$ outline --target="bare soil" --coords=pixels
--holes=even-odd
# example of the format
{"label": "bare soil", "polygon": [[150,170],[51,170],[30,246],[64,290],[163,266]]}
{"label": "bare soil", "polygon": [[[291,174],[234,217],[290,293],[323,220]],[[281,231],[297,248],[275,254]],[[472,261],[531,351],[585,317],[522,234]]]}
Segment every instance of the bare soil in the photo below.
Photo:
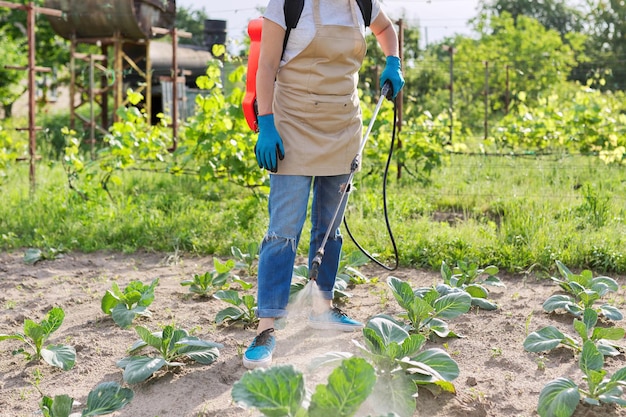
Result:
{"label": "bare soil", "polygon": [[[116,381],[123,385],[122,372],[115,364],[138,337],[134,331],[121,329],[100,310],[100,299],[115,280],[122,288],[133,279],[148,283],[155,278],[160,278],[155,301],[150,307],[153,317],[136,319],[138,323],[155,330],[161,325],[172,324],[190,331],[198,337],[223,344],[219,359],[211,365],[188,364],[174,371],[158,373],[145,382],[131,386],[135,393],[133,401],[112,416],[125,417],[258,416],[260,412],[240,409],[231,399],[231,387],[246,371],[241,362],[241,354],[254,335],[254,329],[245,329],[241,326],[217,326],[214,321],[216,313],[229,305],[216,299],[193,296],[179,282],[214,269],[212,257],[182,257],[153,253],[72,253],[61,258],[29,265],[23,262],[23,253],[0,253],[0,333],[21,332],[25,317],[40,321],[53,306],[61,306],[66,314],[63,325],[51,336],[50,344],[71,344],[77,351],[76,366],[67,372],[42,363],[27,363],[22,356],[12,356],[11,351],[22,345],[12,340],[0,342],[0,417],[23,417],[37,415],[42,394],[50,396],[66,394],[85,405],[88,392],[101,382]],[[567,376],[583,384],[573,352],[563,347],[542,355],[524,351],[522,343],[528,333],[552,324],[568,334],[574,335],[571,316],[543,313],[542,302],[559,289],[552,281],[528,275],[518,276],[499,274],[506,288],[490,287],[490,298],[500,305],[496,311],[474,310],[449,322],[451,329],[465,337],[428,342],[427,347],[445,348],[460,366],[461,374],[454,382],[457,393],[435,396],[427,390],[420,390],[415,415],[431,417],[536,416],[537,400],[542,387],[553,378]],[[307,388],[313,392],[316,384],[325,383],[328,373],[307,370],[311,360],[329,351],[357,352],[352,340],[362,340],[362,333],[329,333],[309,329],[299,320],[289,320],[285,329],[278,331],[274,364],[291,364],[304,373]],[[364,322],[371,316],[382,313],[396,315],[401,311],[384,280],[390,275],[409,281],[413,287],[426,286],[442,281],[439,273],[405,268],[392,272],[369,266],[360,269],[372,281],[349,288],[352,295],[342,307],[353,317]],[[592,407],[580,404],[574,416],[626,416],[626,410],[613,406]],[[606,358],[610,373],[624,366],[624,354],[614,358]],[[624,277],[614,277],[621,283],[620,292],[612,301],[619,309],[624,307]],[[242,270],[239,277],[254,282]],[[614,324],[624,328],[624,322]]]}

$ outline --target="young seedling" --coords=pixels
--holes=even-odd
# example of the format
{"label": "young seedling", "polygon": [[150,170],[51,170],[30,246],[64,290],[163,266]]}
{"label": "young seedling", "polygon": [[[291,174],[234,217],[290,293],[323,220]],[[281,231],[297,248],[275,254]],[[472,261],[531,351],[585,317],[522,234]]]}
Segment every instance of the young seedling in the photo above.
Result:
{"label": "young seedling", "polygon": [[[307,402],[304,375],[289,365],[276,366],[265,369],[259,368],[244,374],[241,379],[234,384],[232,390],[232,397],[235,402],[244,407],[256,409],[265,416],[306,417],[323,417],[334,416],[349,417],[355,415],[361,405],[371,393],[376,381],[375,369],[362,358],[352,358],[344,360],[331,374],[326,385],[320,384]],[[304,409],[306,403],[308,403],[308,408]]]}
{"label": "young seedling", "polygon": [[25,263],[34,265],[36,263],[43,260],[53,260],[57,259],[62,258],[64,254],[67,250],[61,244],[58,248],[48,247],[43,249],[43,250],[35,248],[30,248],[25,251],[23,259]]}
{"label": "young seedling", "polygon": [[[134,343],[128,351],[132,356],[126,357],[117,362],[117,366],[124,369],[123,376],[124,381],[130,384],[138,383],[144,381],[163,367],[175,367],[184,365],[183,360],[192,360],[202,364],[212,364],[219,356],[219,350],[223,345],[213,342],[205,341],[193,336],[189,336],[188,332],[183,329],[176,329],[172,326],[168,325],[158,332],[150,332],[146,327],[136,326],[135,330],[141,339]],[[158,356],[133,355],[149,345],[158,351]]]}
{"label": "young seedling", "polygon": [[[485,286],[487,285],[503,287],[504,285],[496,275],[499,271],[496,266],[491,265],[483,269],[479,268],[475,263],[471,263],[459,261],[456,267],[451,269],[445,262],[442,262],[441,273],[445,285],[453,289],[459,289],[468,293],[471,297],[471,305],[486,310],[493,310],[497,309],[497,305],[487,299],[489,293]],[[452,292],[450,290],[445,292]]]}
{"label": "young seedling", "polygon": [[[369,260],[361,251],[354,251],[349,253],[342,253],[333,289],[334,301],[338,302],[345,298],[349,298],[352,296],[347,290],[350,285],[368,282],[368,278],[355,268],[367,264]],[[292,281],[290,292],[290,299],[292,299],[305,287],[309,280],[309,271],[308,266],[303,265],[293,267],[293,277],[297,279]]]}
{"label": "young seedling", "polygon": [[231,271],[235,266],[235,262],[232,260],[223,263],[218,259],[214,257],[214,264],[215,270],[213,271],[202,274],[196,274],[193,276],[193,280],[186,280],[179,283],[183,286],[190,286],[189,291],[204,297],[212,296],[216,291],[228,288],[228,281],[231,276]]}
{"label": "young seedling", "polygon": [[600,327],[596,327],[598,319],[598,314],[593,308],[586,308],[582,315],[582,320],[575,318],[573,321],[573,327],[581,339],[577,340],[568,335],[563,333],[554,326],[548,326],[541,329],[528,335],[524,342],[524,349],[530,352],[538,352],[549,351],[554,349],[561,345],[572,349],[577,353],[581,352],[585,343],[590,340],[604,356],[618,356],[620,352],[617,345],[610,341],[622,340],[626,333],[625,329],[614,327],[604,328]]}
{"label": "young seedling", "polygon": [[449,329],[448,324],[442,319],[452,319],[469,311],[471,307],[471,297],[467,292],[458,290],[447,293],[440,293],[438,289],[447,290],[439,286],[437,288],[431,287],[420,288],[413,290],[409,284],[395,277],[388,277],[387,283],[398,303],[406,311],[399,316],[408,320],[410,324],[406,325],[396,321],[390,317],[383,315],[378,316],[387,318],[406,328],[409,332],[421,333],[428,337],[433,333],[440,337],[457,337],[457,335]]}
{"label": "young seedling", "polygon": [[41,323],[36,323],[32,320],[28,319],[24,319],[23,333],[5,334],[0,334],[0,341],[9,339],[18,340],[24,343],[32,352],[28,352],[23,347],[13,351],[13,355],[23,354],[28,361],[32,361],[42,359],[47,363],[53,366],[66,370],[70,369],[75,365],[76,353],[74,347],[65,345],[49,345],[45,347],[43,346],[52,333],[56,331],[61,326],[65,316],[63,309],[59,307],[53,307],[47,314]]}
{"label": "young seedling", "polygon": [[[88,395],[86,406],[80,414],[81,417],[97,416],[110,414],[122,408],[126,405],[133,399],[134,395],[133,391],[128,388],[122,388],[117,382],[104,382],[95,387]],[[77,414],[71,414],[74,403],[73,399],[67,395],[58,395],[53,398],[44,396],[40,404],[40,410],[44,417],[70,417],[70,415],[79,415]]]}
{"label": "young seedling", "polygon": [[346,285],[367,283],[369,281],[367,277],[359,271],[358,272],[357,268],[368,264],[370,260],[362,251],[358,250],[347,253],[346,252],[342,252],[337,274],[337,278],[346,282]]}
{"label": "young seedling", "polygon": [[568,269],[564,264],[557,260],[556,264],[562,278],[550,277],[568,294],[557,294],[550,297],[543,303],[543,309],[549,313],[561,309],[577,317],[581,316],[586,308],[595,308],[597,312],[608,319],[617,321],[622,319],[623,315],[619,309],[607,303],[594,307],[595,303],[610,292],[617,292],[619,288],[618,284],[614,279],[605,276],[593,277],[593,273],[588,270],[584,270],[579,274],[575,274]]}
{"label": "young seedling", "polygon": [[255,311],[257,304],[254,296],[250,295],[244,295],[240,297],[239,293],[234,290],[221,290],[214,293],[214,298],[231,304],[232,306],[218,312],[215,320],[218,325],[227,322],[230,324],[237,322],[242,322],[245,329],[256,324],[258,320]]}
{"label": "young seedling", "polygon": [[240,248],[236,247],[231,247],[231,253],[234,257],[237,262],[234,267],[245,269],[250,277],[254,272],[254,263],[258,256],[259,248],[259,244],[256,242],[250,242],[247,246],[247,252],[244,253]]}
{"label": "young seedling", "polygon": [[[299,292],[304,289],[309,280],[309,268],[305,265],[301,265],[293,267],[293,277],[295,278],[292,282],[290,288],[290,300],[294,299]],[[352,295],[347,291],[348,281],[341,278],[338,275],[333,288],[334,301],[338,301],[345,298],[350,298]]]}
{"label": "young seedling", "polygon": [[111,316],[116,324],[122,328],[129,328],[136,316],[151,316],[151,312],[146,308],[154,301],[154,291],[159,282],[159,278],[155,278],[150,285],[145,285],[140,281],[131,281],[122,292],[117,284],[113,282],[111,290],[107,290],[101,301],[101,308],[104,313]]}
{"label": "young seedling", "polygon": [[587,390],[578,385],[570,378],[561,377],[554,380],[545,385],[540,394],[538,404],[538,414],[542,417],[568,417],[573,415],[582,398],[584,403],[592,405],[609,404],[615,404],[626,407],[626,400],[622,398],[623,388],[626,384],[626,367],[619,369],[609,378],[608,373],[604,368],[604,357],[592,340],[586,340],[583,345],[579,361],[579,367],[583,374],[583,379],[587,385]]}
{"label": "young seedling", "polygon": [[[365,344],[353,341],[376,371],[377,379],[372,398],[368,399],[368,405],[379,413],[394,412],[396,416],[409,417],[414,415],[416,404],[415,400],[419,386],[438,391],[456,392],[452,381],[459,376],[459,366],[444,350],[437,348],[422,350],[427,338],[420,334],[410,334],[399,325],[384,317],[376,317],[368,321],[363,331]],[[314,366],[328,365],[353,355],[343,352],[332,352],[314,361]]]}

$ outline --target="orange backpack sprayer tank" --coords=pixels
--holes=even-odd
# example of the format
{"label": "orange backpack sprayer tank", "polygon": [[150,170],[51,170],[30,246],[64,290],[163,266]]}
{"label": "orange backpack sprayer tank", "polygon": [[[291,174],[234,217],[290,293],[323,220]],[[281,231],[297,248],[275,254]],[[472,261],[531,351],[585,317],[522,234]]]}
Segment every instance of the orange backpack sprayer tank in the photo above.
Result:
{"label": "orange backpack sprayer tank", "polygon": [[260,17],[250,21],[248,25],[248,33],[250,38],[249,61],[247,69],[246,90],[243,101],[242,106],[245,118],[251,130],[258,133],[258,124],[257,117],[258,113],[256,96],[256,74],[258,67],[263,19]]}

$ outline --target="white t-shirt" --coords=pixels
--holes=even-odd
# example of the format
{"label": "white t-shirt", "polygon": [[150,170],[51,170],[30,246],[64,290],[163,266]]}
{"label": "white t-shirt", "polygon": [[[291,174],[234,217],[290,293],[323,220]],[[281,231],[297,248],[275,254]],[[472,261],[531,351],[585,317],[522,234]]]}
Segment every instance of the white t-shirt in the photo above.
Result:
{"label": "white t-shirt", "polygon": [[[315,36],[315,26],[312,0],[305,0],[303,10],[299,20],[297,26],[291,30],[286,48],[281,62],[281,66],[306,48]],[[356,0],[318,0],[320,9],[320,19],[322,24],[327,25],[353,26],[351,11],[349,1],[353,1],[355,10],[361,31],[364,36],[366,30],[361,12]],[[285,17],[283,9],[285,0],[270,0],[264,15],[264,18],[268,19],[286,29]],[[372,12],[371,21],[374,21],[380,12],[380,5],[379,0],[372,0]]]}

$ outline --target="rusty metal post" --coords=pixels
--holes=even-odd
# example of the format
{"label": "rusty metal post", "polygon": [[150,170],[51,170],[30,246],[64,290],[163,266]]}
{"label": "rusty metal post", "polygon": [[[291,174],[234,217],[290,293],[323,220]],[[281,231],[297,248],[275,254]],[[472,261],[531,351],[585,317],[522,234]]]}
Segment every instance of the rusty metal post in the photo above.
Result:
{"label": "rusty metal post", "polygon": [[449,66],[449,75],[450,79],[449,88],[450,93],[449,96],[449,116],[450,120],[449,131],[449,139],[450,145],[453,141],[454,127],[454,54],[456,51],[454,47],[447,45],[443,45],[442,48],[443,50],[448,52],[450,57]]}
{"label": "rusty metal post", "polygon": [[[108,114],[108,106],[109,108],[108,97],[109,97],[108,92],[109,91],[107,78],[105,72],[101,77],[101,85],[100,83],[101,91],[100,97],[101,103],[101,125],[104,129],[108,128],[109,121]],[[104,57],[103,64],[104,68],[108,68],[108,45],[102,43],[101,48],[101,53]]]}
{"label": "rusty metal post", "polygon": [[94,86],[95,80],[94,73],[94,69],[95,63],[93,54],[89,54],[89,89],[90,111],[90,137],[91,155],[92,159],[95,159],[95,141],[96,143],[95,134],[95,118],[94,103],[95,99]]}
{"label": "rusty metal post", "polygon": [[29,164],[29,178],[33,190],[35,187],[35,161],[36,157],[35,114],[36,109],[35,104],[36,81],[35,78],[36,73],[35,66],[35,15],[34,4],[32,1],[26,6],[27,16],[27,28],[28,50],[28,107],[29,111],[28,120],[29,148],[30,163]]}
{"label": "rusty metal post", "polygon": [[170,34],[172,38],[172,96],[172,116],[173,145],[170,151],[176,150],[177,146],[178,115],[178,73],[179,73],[177,56],[178,42],[178,37],[187,38],[191,38],[192,34],[188,32],[179,30],[175,28],[169,30],[162,28],[153,27],[152,30],[154,34]]}
{"label": "rusty metal post", "polygon": [[75,130],[75,110],[76,106],[75,99],[76,90],[75,86],[76,82],[76,62],[75,58],[76,48],[76,40],[73,36],[70,43],[70,85],[69,89],[70,117],[70,128]]}
{"label": "rusty metal post", "polygon": [[507,63],[506,68],[506,81],[505,102],[505,113],[507,116],[509,112],[510,98],[510,71],[510,67]]}
{"label": "rusty metal post", "polygon": [[173,145],[172,150],[176,150],[177,146],[178,117],[178,61],[177,57],[178,43],[178,38],[177,29],[173,27],[172,32],[172,48],[173,52],[172,59],[172,76],[173,80],[172,89],[172,119],[173,141]]}
{"label": "rusty metal post", "polygon": [[489,61],[484,61],[485,69],[485,80],[484,103],[484,139],[487,140],[489,133],[488,117],[489,107]]}
{"label": "rusty metal post", "polygon": [[36,83],[35,76],[37,71],[41,72],[50,71],[50,68],[36,67],[35,56],[35,13],[41,13],[53,16],[61,17],[63,12],[49,8],[37,7],[32,1],[25,5],[12,3],[0,0],[0,7],[7,7],[13,9],[25,10],[27,15],[26,19],[28,48],[28,63],[27,67],[10,67],[13,69],[28,71],[28,107],[29,111],[28,122],[29,142],[29,158],[30,162],[29,172],[29,176],[31,187],[31,193],[35,187],[36,138],[35,133],[37,129],[35,122],[36,111],[35,102]]}
{"label": "rusty metal post", "polygon": [[123,91],[123,47],[122,43],[123,43],[120,33],[116,32],[114,39],[114,64],[115,84],[114,99],[113,122],[116,122],[120,119],[117,115],[117,111],[122,105],[124,96]]}
{"label": "rusty metal post", "polygon": [[151,43],[148,38],[146,41],[146,67],[144,75],[145,80],[146,84],[145,95],[145,106],[147,121],[148,124],[151,124],[152,120],[152,61],[150,57],[150,53]]}

